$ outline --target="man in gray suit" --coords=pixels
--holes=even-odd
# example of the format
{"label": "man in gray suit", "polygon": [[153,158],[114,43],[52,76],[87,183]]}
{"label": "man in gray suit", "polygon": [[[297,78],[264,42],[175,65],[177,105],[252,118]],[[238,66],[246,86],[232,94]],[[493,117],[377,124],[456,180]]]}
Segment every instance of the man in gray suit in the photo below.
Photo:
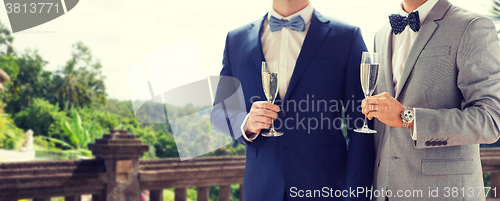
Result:
{"label": "man in gray suit", "polygon": [[494,24],[488,19],[452,5],[446,0],[402,0],[400,15],[389,16],[390,23],[377,32],[375,39],[375,51],[379,54],[380,68],[377,95],[364,100],[362,104],[363,112],[369,119],[376,118],[375,128],[378,132],[375,136],[377,155],[375,166],[373,198],[377,200],[485,200],[482,174],[479,151],[479,143],[493,143],[499,139],[500,109],[500,47]]}

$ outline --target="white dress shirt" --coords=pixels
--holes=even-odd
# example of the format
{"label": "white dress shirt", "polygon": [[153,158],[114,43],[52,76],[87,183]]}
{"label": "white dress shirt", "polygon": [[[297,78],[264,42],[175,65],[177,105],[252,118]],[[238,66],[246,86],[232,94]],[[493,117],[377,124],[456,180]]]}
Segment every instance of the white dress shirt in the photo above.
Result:
{"label": "white dress shirt", "polygon": [[[266,62],[278,62],[279,65],[278,92],[282,101],[284,99],[287,89],[295,67],[297,59],[301,50],[305,38],[310,25],[311,20],[314,9],[310,2],[305,8],[287,17],[284,17],[279,14],[273,9],[270,10],[267,17],[264,21],[262,25],[261,39],[262,49]],[[302,32],[293,30],[289,27],[284,27],[280,30],[273,32],[271,30],[268,21],[271,15],[279,19],[288,20],[300,15],[302,17],[305,23],[305,30]],[[243,136],[248,142],[253,140],[259,135],[257,134],[250,139],[245,134],[247,127],[247,122],[249,115],[247,115],[241,126]]]}
{"label": "white dress shirt", "polygon": [[[392,44],[392,58],[393,78],[393,82],[395,91],[397,90],[399,82],[401,78],[404,67],[405,62],[415,40],[420,32],[414,32],[408,25],[404,31],[397,35],[393,33]],[[436,4],[439,0],[429,0],[414,11],[419,11],[420,25],[422,25],[425,19],[431,10]],[[407,17],[409,13],[404,10],[402,4],[399,8],[399,15]],[[414,127],[412,137],[413,140],[417,140],[417,124],[414,120]]]}

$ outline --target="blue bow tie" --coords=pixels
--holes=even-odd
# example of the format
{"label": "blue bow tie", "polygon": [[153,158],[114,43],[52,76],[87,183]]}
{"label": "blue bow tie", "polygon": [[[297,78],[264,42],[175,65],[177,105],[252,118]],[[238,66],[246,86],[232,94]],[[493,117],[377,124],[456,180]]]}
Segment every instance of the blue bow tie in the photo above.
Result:
{"label": "blue bow tie", "polygon": [[291,27],[291,29],[297,31],[301,31],[301,32],[305,30],[305,23],[302,17],[300,16],[301,15],[297,16],[288,21],[289,20],[281,20],[273,16],[269,19],[269,23],[271,31],[274,32],[280,30],[284,27],[288,27],[287,26]]}
{"label": "blue bow tie", "polygon": [[409,25],[411,29],[415,32],[418,32],[420,28],[420,21],[418,11],[416,11],[409,14],[408,17],[404,17],[400,15],[394,14],[389,16],[391,26],[393,31],[396,35],[402,32],[403,32],[407,25]]}

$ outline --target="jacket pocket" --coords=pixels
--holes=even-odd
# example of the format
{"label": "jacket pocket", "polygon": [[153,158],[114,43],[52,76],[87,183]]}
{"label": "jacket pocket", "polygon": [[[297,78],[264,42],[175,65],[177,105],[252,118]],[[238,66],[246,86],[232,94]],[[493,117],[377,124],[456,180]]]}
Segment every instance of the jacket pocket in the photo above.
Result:
{"label": "jacket pocket", "polygon": [[336,65],[337,63],[337,59],[323,59],[319,60],[312,60],[309,65],[312,67],[331,67]]}
{"label": "jacket pocket", "polygon": [[446,56],[450,55],[451,51],[451,46],[442,46],[444,47],[439,47],[425,48],[422,52],[419,58],[437,57],[440,56]]}
{"label": "jacket pocket", "polygon": [[455,159],[426,159],[422,160],[422,173],[426,175],[453,175],[472,174],[475,169],[476,165],[472,158],[459,158]]}

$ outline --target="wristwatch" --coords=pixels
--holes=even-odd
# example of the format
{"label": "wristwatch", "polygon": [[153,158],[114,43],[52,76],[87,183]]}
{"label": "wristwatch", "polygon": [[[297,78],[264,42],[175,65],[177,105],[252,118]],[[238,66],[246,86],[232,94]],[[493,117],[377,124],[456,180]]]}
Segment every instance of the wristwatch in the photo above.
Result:
{"label": "wristwatch", "polygon": [[415,112],[413,108],[409,107],[405,107],[401,112],[402,124],[402,128],[408,129],[409,124],[413,122],[415,117]]}

